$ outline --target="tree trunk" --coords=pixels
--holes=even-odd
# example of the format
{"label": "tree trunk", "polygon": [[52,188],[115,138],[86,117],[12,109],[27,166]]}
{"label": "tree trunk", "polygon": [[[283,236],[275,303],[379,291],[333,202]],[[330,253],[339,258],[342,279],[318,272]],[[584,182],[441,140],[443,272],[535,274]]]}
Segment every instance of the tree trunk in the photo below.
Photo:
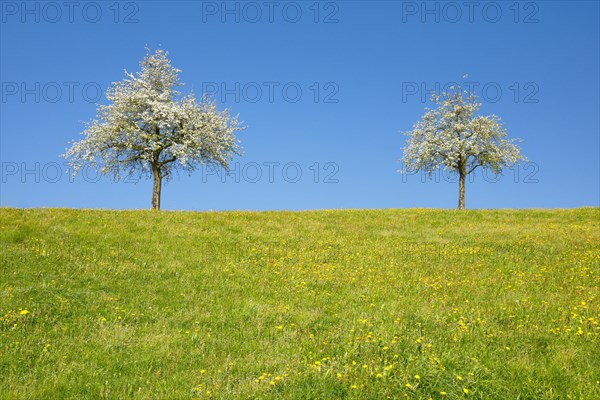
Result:
{"label": "tree trunk", "polygon": [[458,209],[460,210],[464,210],[465,208],[465,182],[466,172],[462,167],[459,172],[459,192]]}
{"label": "tree trunk", "polygon": [[161,190],[162,178],[160,173],[160,169],[156,167],[152,167],[154,179],[153,183],[152,202],[152,210],[160,210],[160,204]]}

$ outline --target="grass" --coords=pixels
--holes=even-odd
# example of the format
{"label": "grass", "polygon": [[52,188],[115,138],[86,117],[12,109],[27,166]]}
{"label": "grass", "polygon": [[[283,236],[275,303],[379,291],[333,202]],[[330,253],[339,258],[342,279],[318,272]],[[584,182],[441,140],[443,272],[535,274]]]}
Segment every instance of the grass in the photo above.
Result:
{"label": "grass", "polygon": [[290,212],[221,212],[215,213],[41,209],[0,209],[0,398],[289,398],[542,399],[600,399],[600,226],[600,209],[468,211],[430,210],[369,210]]}

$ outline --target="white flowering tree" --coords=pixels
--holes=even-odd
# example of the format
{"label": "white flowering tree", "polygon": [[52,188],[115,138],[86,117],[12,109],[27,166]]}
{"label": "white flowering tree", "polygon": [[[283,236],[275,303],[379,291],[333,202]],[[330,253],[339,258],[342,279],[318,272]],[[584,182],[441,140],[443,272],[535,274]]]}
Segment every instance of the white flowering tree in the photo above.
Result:
{"label": "white flowering tree", "polygon": [[178,75],[180,71],[172,66],[167,52],[160,50],[152,53],[147,48],[147,53],[140,63],[141,71],[132,74],[125,71],[126,77],[123,81],[113,83],[107,91],[106,97],[111,103],[107,105],[99,105],[97,109],[98,118],[87,124],[87,128],[82,134],[84,138],[73,143],[64,155],[76,173],[85,164],[96,166],[102,174],[114,174],[116,179],[125,174],[153,177],[152,209],[160,209],[162,179],[168,180],[176,170],[192,171],[203,164],[217,164],[227,170],[232,156],[241,152],[234,133],[242,128],[236,116],[232,117],[227,109],[218,112],[215,102],[203,97],[198,102],[192,93],[184,97],[175,89],[181,85]]}
{"label": "white flowering tree", "polygon": [[408,171],[425,171],[431,174],[434,170],[443,167],[459,175],[459,190],[458,209],[465,209],[465,177],[479,167],[487,168],[497,174],[501,173],[503,167],[511,166],[524,159],[515,143],[518,139],[505,139],[507,134],[496,115],[483,116],[475,115],[480,106],[474,93],[470,93],[458,86],[452,88],[447,92],[432,96],[432,100],[438,107],[434,109],[427,109],[421,120],[416,123],[411,131],[405,133],[408,137],[403,152],[402,161]]}

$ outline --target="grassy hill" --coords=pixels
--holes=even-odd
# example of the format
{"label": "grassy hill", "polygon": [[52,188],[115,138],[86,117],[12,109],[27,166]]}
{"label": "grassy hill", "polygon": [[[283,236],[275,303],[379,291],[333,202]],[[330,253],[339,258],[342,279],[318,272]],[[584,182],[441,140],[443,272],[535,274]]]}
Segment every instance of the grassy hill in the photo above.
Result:
{"label": "grassy hill", "polygon": [[516,399],[600,399],[600,209],[471,211],[425,210],[367,210],[292,212],[221,212],[215,213],[41,209],[26,210],[1,208],[0,217],[0,398],[331,398]]}

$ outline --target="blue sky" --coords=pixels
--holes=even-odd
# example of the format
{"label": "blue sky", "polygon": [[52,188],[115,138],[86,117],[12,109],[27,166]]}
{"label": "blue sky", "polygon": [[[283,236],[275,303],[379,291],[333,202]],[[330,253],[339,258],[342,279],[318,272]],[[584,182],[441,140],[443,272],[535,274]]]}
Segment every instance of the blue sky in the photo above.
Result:
{"label": "blue sky", "polygon": [[600,14],[598,1],[478,2],[470,7],[463,2],[347,1],[206,2],[192,1],[79,2],[70,7],[61,2],[2,2],[0,53],[1,108],[0,123],[0,205],[13,207],[150,208],[151,180],[115,182],[109,177],[97,177],[92,169],[71,180],[60,157],[70,140],[79,139],[84,123],[95,116],[95,103],[107,103],[102,94],[111,82],[123,79],[123,70],[136,71],[146,47],[167,49],[174,65],[182,70],[183,91],[211,92],[221,108],[228,107],[249,127],[239,135],[245,154],[233,160],[231,176],[205,168],[191,175],[181,174],[163,187],[162,209],[212,210],[241,209],[257,210],[355,208],[456,207],[458,186],[452,176],[439,175],[430,181],[420,174],[403,176],[398,172],[405,138],[400,132],[409,130],[424,112],[428,91],[460,79],[465,74],[483,104],[481,113],[500,115],[510,136],[523,138],[522,149],[530,162],[506,171],[501,178],[478,171],[466,185],[466,208],[525,208],[599,206]]}

